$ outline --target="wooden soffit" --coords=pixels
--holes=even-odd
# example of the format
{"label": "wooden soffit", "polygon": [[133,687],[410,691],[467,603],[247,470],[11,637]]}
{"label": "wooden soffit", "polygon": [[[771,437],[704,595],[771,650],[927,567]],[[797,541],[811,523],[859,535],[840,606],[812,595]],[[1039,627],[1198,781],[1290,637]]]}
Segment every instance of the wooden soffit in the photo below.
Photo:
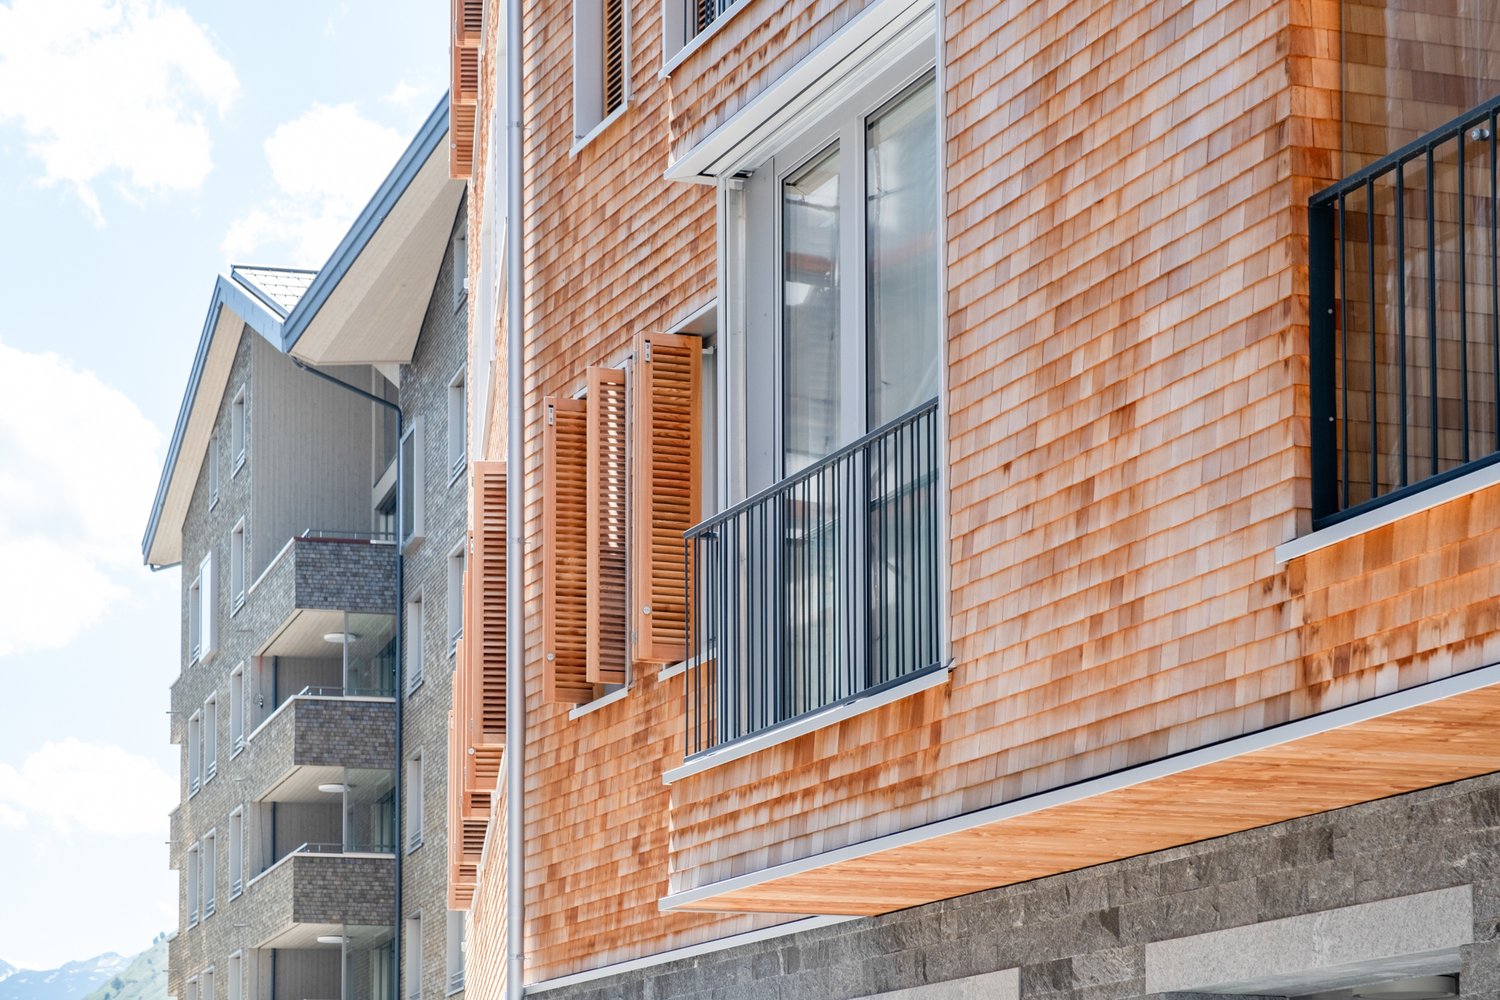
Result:
{"label": "wooden soffit", "polygon": [[1121,772],[735,878],[671,894],[660,902],[666,910],[874,915],[1174,847],[1500,770],[1500,666],[1490,666]]}

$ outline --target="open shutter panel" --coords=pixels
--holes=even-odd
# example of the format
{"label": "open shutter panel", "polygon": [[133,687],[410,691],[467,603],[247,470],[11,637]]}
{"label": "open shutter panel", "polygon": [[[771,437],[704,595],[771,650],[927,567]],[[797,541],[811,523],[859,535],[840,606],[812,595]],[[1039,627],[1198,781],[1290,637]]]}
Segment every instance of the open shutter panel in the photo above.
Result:
{"label": "open shutter panel", "polygon": [[635,347],[636,369],[633,422],[635,466],[633,473],[633,561],[632,611],[635,633],[635,660],[668,665],[685,659],[687,646],[687,580],[684,533],[701,519],[701,341],[696,336],[651,334],[638,336]]}
{"label": "open shutter panel", "polygon": [[586,454],[588,458],[586,532],[588,581],[586,611],[587,655],[587,680],[594,684],[623,684],[626,680],[625,664],[628,658],[626,548],[628,528],[626,514],[626,383],[624,370],[592,367],[587,372]]}
{"label": "open shutter panel", "polygon": [[479,52],[483,31],[483,0],[453,0],[450,14],[452,29],[450,60],[450,177],[468,179],[472,176],[477,103],[481,70]]}
{"label": "open shutter panel", "polygon": [[586,407],[584,401],[546,397],[543,402],[544,476],[543,516],[544,548],[543,625],[545,701],[578,704],[593,699],[594,689],[587,676],[587,460]]}
{"label": "open shutter panel", "polygon": [[507,557],[506,514],[507,476],[505,462],[480,461],[472,463],[474,490],[474,523],[467,572],[463,641],[470,647],[469,740],[476,751],[493,755],[494,762],[483,789],[486,793],[494,789],[494,775],[498,773],[498,759],[505,740],[506,700],[506,561]]}

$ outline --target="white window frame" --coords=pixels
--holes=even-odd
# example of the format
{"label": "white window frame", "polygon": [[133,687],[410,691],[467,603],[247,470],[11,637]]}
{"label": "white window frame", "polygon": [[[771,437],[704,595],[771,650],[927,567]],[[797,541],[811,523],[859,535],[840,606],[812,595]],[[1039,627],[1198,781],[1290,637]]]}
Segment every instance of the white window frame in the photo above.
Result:
{"label": "white window frame", "polygon": [[461,227],[453,236],[451,254],[453,273],[454,312],[458,312],[466,305],[468,296],[468,259],[467,234]]}
{"label": "white window frame", "polygon": [[685,11],[687,4],[682,0],[663,0],[661,9],[663,29],[662,68],[659,75],[662,79],[668,78],[676,67],[701,47],[729,21],[749,4],[750,0],[734,0],[726,4],[720,0],[721,9],[708,26],[691,37]]}
{"label": "white window frame", "polygon": [[187,850],[184,866],[187,880],[186,895],[187,917],[187,928],[194,928],[200,921],[199,909],[201,893],[200,882],[201,878],[200,843],[195,841]]}
{"label": "white window frame", "polygon": [[229,707],[230,713],[230,733],[231,759],[244,749],[246,738],[246,701],[245,668],[242,662],[231,671]]}
{"label": "white window frame", "polygon": [[622,116],[630,106],[634,97],[632,82],[632,21],[634,12],[632,0],[624,0],[623,53],[623,95],[620,105],[607,113],[604,108],[604,38],[603,34],[604,0],[573,0],[573,115],[574,141],[571,152],[574,156]]}
{"label": "white window frame", "polygon": [[227,870],[231,901],[236,898],[244,891],[244,807],[240,806],[232,810],[229,817],[229,845],[227,863]]}
{"label": "white window frame", "polygon": [[244,604],[246,596],[248,571],[247,556],[246,520],[242,516],[230,532],[230,579],[231,615],[237,613]]}
{"label": "white window frame", "polygon": [[406,1000],[420,1000],[422,989],[423,944],[422,937],[422,913],[419,911],[406,918],[405,961],[405,974],[403,978],[406,985],[404,993]]}
{"label": "white window frame", "polygon": [[208,469],[209,503],[209,509],[213,510],[219,502],[220,496],[220,447],[219,438],[217,434],[211,437],[207,455]]}
{"label": "white window frame", "polygon": [[188,979],[185,988],[185,1000],[200,1000],[198,977],[194,976]]}
{"label": "white window frame", "polygon": [[447,396],[447,459],[449,466],[449,481],[450,485],[460,478],[467,464],[468,453],[467,440],[467,420],[468,414],[466,388],[466,371],[461,367],[449,381]]}
{"label": "white window frame", "polygon": [[[398,498],[399,518],[399,542],[405,552],[414,549],[424,539],[425,523],[425,466],[423,418],[417,417],[403,435],[398,450],[398,464],[403,492]],[[405,492],[410,492],[410,503],[406,502]]]}
{"label": "white window frame", "polygon": [[188,618],[188,662],[190,666],[195,664],[200,660],[202,653],[202,618],[203,602],[201,590],[203,581],[201,575],[194,577],[188,588],[187,598]]}
{"label": "white window frame", "polygon": [[202,785],[202,723],[201,712],[195,711],[189,718],[187,728],[187,751],[188,795],[190,799],[197,794]]}
{"label": "white window frame", "polygon": [[[861,217],[858,225],[849,225],[842,214],[839,236],[840,278],[839,428],[836,448],[869,431],[866,420],[866,244],[865,221],[866,125],[870,118],[935,70],[931,47],[922,46],[899,55],[807,125],[790,134],[769,136],[756,147],[764,151],[745,180],[720,180],[728,203],[727,274],[732,296],[742,307],[729,313],[733,373],[728,395],[738,401],[725,411],[730,424],[726,440],[739,453],[721,458],[731,463],[730,490],[720,498],[725,507],[785,479],[782,286],[780,261],[783,247],[781,194],[785,180],[838,143],[840,213]],[[758,310],[744,306],[750,301],[770,304]],[[763,414],[769,406],[771,420],[755,419],[751,414]]]}
{"label": "white window frame", "polygon": [[424,677],[424,612],[423,595],[420,590],[408,600],[406,608],[406,625],[405,634],[406,652],[405,657],[406,689],[409,694],[414,691],[422,684]]}
{"label": "white window frame", "polygon": [[200,974],[200,990],[201,1000],[215,1000],[215,968],[211,966]]}
{"label": "white window frame", "polygon": [[248,450],[248,405],[247,388],[242,383],[237,390],[231,405],[231,477],[236,476],[245,463]]}
{"label": "white window frame", "polygon": [[467,936],[466,919],[466,912],[461,910],[447,910],[447,919],[446,954],[447,958],[445,984],[446,995],[452,995],[465,989]]}
{"label": "white window frame", "polygon": [[406,822],[405,836],[406,852],[410,854],[422,846],[424,837],[425,805],[425,775],[423,765],[423,752],[419,749],[408,757],[406,764],[406,787],[402,790],[406,797],[404,807]]}
{"label": "white window frame", "polygon": [[448,553],[447,564],[447,578],[446,623],[445,642],[448,655],[453,656],[462,637],[463,621],[463,575],[466,567],[467,549],[466,541],[461,541]]}
{"label": "white window frame", "polygon": [[244,954],[243,950],[236,950],[228,955],[226,985],[227,1000],[243,1000],[243,986]]}
{"label": "white window frame", "polygon": [[199,662],[207,660],[217,648],[217,643],[214,552],[210,549],[204,556],[200,564],[197,586],[199,609],[197,617],[198,625],[198,642],[195,660]]}
{"label": "white window frame", "polygon": [[216,829],[212,829],[203,836],[201,842],[202,848],[199,855],[202,868],[202,876],[200,880],[200,893],[202,900],[202,911],[204,920],[216,913],[217,833]]}
{"label": "white window frame", "polygon": [[202,763],[202,782],[204,786],[217,775],[217,741],[218,707],[217,694],[213,693],[206,698],[202,714],[201,732],[203,740]]}

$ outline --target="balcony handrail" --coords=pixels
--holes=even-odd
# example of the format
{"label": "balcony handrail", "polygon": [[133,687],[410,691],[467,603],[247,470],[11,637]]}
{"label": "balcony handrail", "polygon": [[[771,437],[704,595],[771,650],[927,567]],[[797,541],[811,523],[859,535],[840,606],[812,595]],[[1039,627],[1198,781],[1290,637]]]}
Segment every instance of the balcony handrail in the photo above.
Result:
{"label": "balcony handrail", "polygon": [[685,671],[687,758],[692,758],[914,679],[941,667],[939,485],[943,474],[935,398],[685,533],[687,636]]}
{"label": "balcony handrail", "polygon": [[246,745],[254,741],[256,737],[295,703],[300,700],[336,700],[350,702],[362,702],[391,703],[395,701],[395,694],[346,694],[343,687],[323,687],[307,686],[300,691],[287,697],[244,737]]}
{"label": "balcony handrail", "polygon": [[395,540],[394,532],[373,532],[333,529],[307,528],[298,536],[298,540],[361,544],[392,544]]}
{"label": "balcony handrail", "polygon": [[1391,171],[1401,164],[1422,155],[1442,142],[1500,113],[1500,94],[1484,103],[1463,112],[1443,124],[1312,195],[1309,202],[1312,207],[1324,206],[1363,186],[1369,181]]}
{"label": "balcony handrail", "polygon": [[828,467],[857,452],[865,449],[872,443],[907,423],[911,423],[937,409],[939,400],[934,398],[899,416],[838,449],[809,466],[778,481],[684,532],[684,538],[690,541],[706,534],[721,524],[779,494],[788,492],[801,483],[819,475]]}

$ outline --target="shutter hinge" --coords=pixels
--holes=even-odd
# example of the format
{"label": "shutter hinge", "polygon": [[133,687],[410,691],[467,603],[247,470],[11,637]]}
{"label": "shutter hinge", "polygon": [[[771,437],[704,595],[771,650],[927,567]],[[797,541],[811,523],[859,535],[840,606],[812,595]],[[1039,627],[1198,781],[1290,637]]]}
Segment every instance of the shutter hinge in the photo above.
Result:
{"label": "shutter hinge", "polygon": [[553,405],[548,405],[547,410],[547,423],[549,426],[554,425],[555,419],[554,420],[555,408]]}
{"label": "shutter hinge", "polygon": [[648,338],[644,343],[644,356],[643,360],[646,364],[651,362],[651,342]]}

